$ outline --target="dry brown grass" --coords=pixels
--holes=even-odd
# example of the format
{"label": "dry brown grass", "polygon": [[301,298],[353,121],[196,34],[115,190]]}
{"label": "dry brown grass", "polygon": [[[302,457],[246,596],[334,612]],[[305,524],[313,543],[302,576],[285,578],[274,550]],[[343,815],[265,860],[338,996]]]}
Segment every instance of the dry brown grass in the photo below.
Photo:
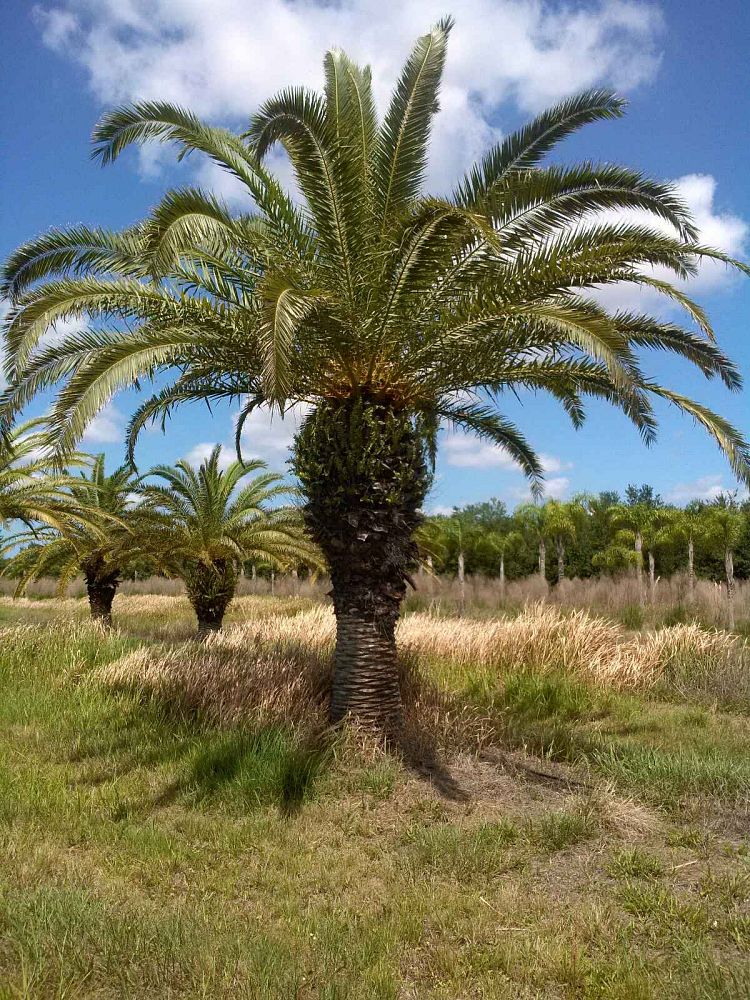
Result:
{"label": "dry brown grass", "polygon": [[[567,674],[597,685],[618,689],[645,689],[661,684],[686,695],[750,702],[750,652],[747,644],[734,635],[684,624],[652,632],[632,634],[615,622],[578,611],[568,613],[547,604],[535,604],[513,618],[482,620],[438,617],[423,613],[405,616],[396,635],[402,655],[402,691],[413,730],[427,731],[441,748],[480,747],[493,740],[493,723],[449,692],[479,669],[500,677],[522,671]],[[335,630],[331,609],[319,607],[293,614],[267,613],[226,628],[203,645],[188,642],[172,648],[160,646],[138,649],[105,668],[97,677],[109,686],[134,688],[182,711],[201,714],[222,725],[246,721],[255,724],[286,723],[314,728],[321,725],[330,686],[332,653]],[[165,603],[174,598],[121,598],[121,611],[126,617],[165,613]]]}

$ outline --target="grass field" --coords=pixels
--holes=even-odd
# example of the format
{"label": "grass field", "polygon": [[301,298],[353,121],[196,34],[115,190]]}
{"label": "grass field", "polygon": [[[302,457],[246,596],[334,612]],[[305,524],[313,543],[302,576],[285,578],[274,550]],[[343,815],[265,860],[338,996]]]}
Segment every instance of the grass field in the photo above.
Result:
{"label": "grass field", "polygon": [[331,738],[321,728],[332,635],[330,617],[309,598],[246,597],[234,603],[226,635],[203,648],[187,641],[193,627],[187,602],[179,598],[132,596],[116,600],[117,633],[104,637],[86,622],[82,601],[0,602],[0,999],[14,998],[455,998],[750,998],[750,659],[741,639],[682,625],[647,636],[580,613],[533,607],[507,623],[408,615],[401,628],[411,736],[400,752],[385,752],[357,733]]}

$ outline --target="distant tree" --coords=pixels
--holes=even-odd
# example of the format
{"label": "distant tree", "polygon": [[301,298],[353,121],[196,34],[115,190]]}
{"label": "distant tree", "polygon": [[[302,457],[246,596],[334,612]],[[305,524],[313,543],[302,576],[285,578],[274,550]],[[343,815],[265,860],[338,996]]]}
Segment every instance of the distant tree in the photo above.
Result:
{"label": "distant tree", "polygon": [[547,521],[544,505],[529,503],[518,507],[515,514],[521,532],[529,543],[536,548],[538,561],[537,566],[538,576],[546,582],[546,561]]}
{"label": "distant tree", "polygon": [[742,537],[745,526],[743,514],[734,495],[724,494],[717,498],[707,511],[705,538],[708,544],[718,546],[723,553],[727,594],[727,613],[729,628],[735,629],[735,616],[734,599],[735,595],[734,552]]}
{"label": "distant tree", "polygon": [[130,468],[123,466],[107,475],[104,455],[98,455],[89,471],[70,478],[67,490],[67,502],[88,512],[88,517],[66,516],[56,525],[14,537],[17,544],[27,544],[11,562],[7,570],[18,573],[17,595],[22,594],[32,580],[51,574],[58,576],[59,593],[64,594],[71,579],[82,572],[87,592],[91,617],[107,628],[111,627],[113,601],[124,573],[137,562],[149,559],[149,533],[154,525],[154,516],[139,505],[141,484]]}
{"label": "distant tree", "polygon": [[[266,471],[264,462],[232,462],[225,470],[220,467],[221,449],[218,445],[197,469],[184,460],[173,466],[158,465],[147,474],[164,480],[166,485],[147,485],[143,489],[145,503],[162,517],[160,532],[154,540],[160,564],[172,575],[183,579],[198,622],[198,638],[202,639],[221,628],[225,613],[235,593],[239,572],[244,562],[265,563],[271,570],[282,569],[301,562],[320,566],[320,557],[304,534],[298,510],[288,507],[268,509],[270,499],[291,492],[278,475]],[[243,478],[258,472],[248,483],[241,485]]]}
{"label": "distant tree", "polygon": [[558,582],[565,578],[565,557],[566,545],[570,542],[575,540],[586,517],[586,509],[579,500],[564,502],[550,499],[544,506],[544,525],[543,529],[547,537],[554,545],[557,557],[557,574]]}

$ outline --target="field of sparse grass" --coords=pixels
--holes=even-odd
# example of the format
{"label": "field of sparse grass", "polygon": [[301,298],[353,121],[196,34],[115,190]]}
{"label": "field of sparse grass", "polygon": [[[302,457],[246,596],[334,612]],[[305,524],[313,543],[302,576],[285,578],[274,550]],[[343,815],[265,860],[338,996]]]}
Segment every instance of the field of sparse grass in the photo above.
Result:
{"label": "field of sparse grass", "polygon": [[410,742],[388,753],[357,733],[331,738],[322,725],[332,636],[330,615],[306,598],[244,597],[233,606],[226,633],[203,647],[190,642],[191,610],[182,598],[131,596],[116,599],[117,632],[105,637],[86,622],[82,601],[0,602],[0,999],[14,998],[348,998],[684,998],[688,1000],[750,997],[750,727],[747,649],[737,638],[683,626],[640,636],[617,624],[549,608],[531,608],[511,621],[489,622],[409,615],[400,627]]}

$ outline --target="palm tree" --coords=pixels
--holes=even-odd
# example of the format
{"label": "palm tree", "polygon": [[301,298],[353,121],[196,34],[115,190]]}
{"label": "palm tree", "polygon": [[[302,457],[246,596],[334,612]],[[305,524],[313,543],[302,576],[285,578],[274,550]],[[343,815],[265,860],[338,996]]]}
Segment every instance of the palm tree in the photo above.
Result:
{"label": "palm tree", "polygon": [[[107,164],[131,145],[157,140],[176,144],[182,156],[197,150],[231,173],[248,192],[248,213],[232,214],[221,200],[194,187],[169,192],[144,223],[118,234],[88,227],[47,233],[16,250],[6,265],[3,291],[13,302],[6,321],[10,384],[2,403],[5,425],[37,391],[61,382],[52,411],[52,438],[61,453],[75,444],[91,416],[119,389],[159,373],[165,384],[132,418],[131,447],[141,428],[187,399],[242,398],[238,435],[247,416],[262,404],[282,413],[297,401],[312,407],[295,442],[295,469],[305,496],[304,520],[330,565],[337,631],[331,718],[353,714],[363,722],[398,727],[401,714],[394,627],[417,552],[413,537],[428,486],[436,430],[441,421],[468,430],[506,449],[538,488],[541,462],[521,431],[496,408],[507,394],[524,388],[547,392],[559,400],[576,426],[584,419],[584,397],[602,398],[624,411],[648,441],[656,430],[651,400],[665,400],[691,415],[715,437],[739,476],[748,477],[748,446],[725,420],[644,374],[638,354],[652,350],[675,352],[735,389],[741,376],[716,346],[706,314],[677,287],[652,273],[655,264],[680,277],[692,275],[703,258],[729,259],[699,243],[689,212],[672,188],[625,167],[607,164],[545,165],[541,161],[563,139],[587,123],[619,118],[624,103],[606,91],[592,91],[564,101],[492,147],[447,197],[427,197],[421,192],[451,22],[447,18],[418,40],[404,66],[382,123],[377,118],[369,70],[358,67],[339,49],[325,56],[325,93],[292,87],[263,104],[243,136],[205,124],[187,110],[162,102],[141,102],[108,112],[94,130],[94,155]],[[654,289],[686,309],[695,330],[629,311],[609,311],[587,291],[617,281]],[[84,312],[100,322],[52,347],[33,350],[50,321]],[[268,151],[279,143],[291,159],[303,204],[297,205],[263,164]],[[656,225],[611,217],[620,209],[650,213]]]}
{"label": "palm tree", "polygon": [[498,557],[498,575],[500,590],[500,600],[503,601],[505,597],[506,581],[506,574],[505,559],[509,553],[523,545],[524,539],[522,534],[509,526],[505,528],[495,528],[485,534],[482,544]]}
{"label": "palm tree", "polygon": [[521,532],[529,544],[537,548],[538,555],[538,573],[541,580],[546,583],[546,557],[547,525],[544,505],[536,503],[529,503],[519,506],[515,512],[515,516],[520,526]]}
{"label": "palm tree", "polygon": [[183,580],[198,623],[198,638],[203,639],[220,629],[227,609],[234,595],[243,563],[250,561],[267,564],[272,570],[302,563],[319,567],[320,559],[302,531],[301,519],[294,508],[267,509],[268,500],[291,491],[276,474],[263,472],[241,486],[244,477],[267,467],[260,461],[245,463],[235,460],[225,470],[220,467],[221,446],[216,446],[208,458],[196,469],[183,459],[174,466],[156,466],[148,474],[163,479],[166,485],[148,485],[143,488],[144,504],[162,517],[162,525],[153,540],[161,567]]}
{"label": "palm tree", "polygon": [[69,480],[67,497],[74,510],[84,509],[93,515],[84,520],[69,514],[53,526],[12,537],[7,544],[30,543],[10,561],[4,570],[20,573],[15,596],[20,596],[31,581],[53,572],[57,574],[60,594],[64,594],[71,579],[79,573],[83,574],[92,618],[108,629],[112,623],[112,604],[123,575],[135,562],[149,561],[148,533],[153,527],[153,517],[139,505],[139,482],[130,468],[123,466],[108,475],[105,470],[104,454],[94,458],[91,470]]}
{"label": "palm tree", "polygon": [[[635,502],[626,504],[618,504],[610,508],[609,515],[611,525],[617,530],[614,538],[610,560],[616,557],[618,548],[629,543],[632,548],[637,577],[640,603],[645,606],[646,597],[643,582],[644,556],[644,547],[648,556],[649,564],[650,594],[653,602],[655,587],[655,546],[664,538],[660,534],[668,516],[666,511],[646,502]],[[606,556],[599,562],[608,560]]]}
{"label": "palm tree", "polygon": [[543,508],[545,523],[544,527],[546,535],[554,544],[557,556],[558,582],[565,578],[565,549],[567,543],[575,540],[585,515],[585,510],[582,504],[577,500],[565,502],[550,499]]}
{"label": "palm tree", "polygon": [[702,541],[705,536],[708,525],[706,512],[702,505],[691,504],[684,509],[672,510],[668,529],[672,537],[686,545],[687,555],[689,597],[691,604],[694,600],[696,582],[695,565],[695,546]]}
{"label": "palm tree", "polygon": [[735,591],[734,572],[734,552],[742,536],[744,529],[744,518],[742,513],[737,507],[735,498],[731,495],[723,495],[718,497],[708,509],[704,536],[707,543],[720,547],[723,552],[727,590],[727,615],[729,628],[734,631],[735,625],[734,595]]}
{"label": "palm tree", "polygon": [[[31,528],[34,522],[40,522],[50,527],[59,529],[69,517],[90,522],[95,513],[71,496],[70,487],[78,481],[67,473],[52,473],[47,439],[42,429],[44,425],[42,420],[35,419],[16,426],[6,438],[0,438],[0,524],[18,520]],[[68,465],[79,465],[88,461],[87,456],[76,454],[68,457]]]}

